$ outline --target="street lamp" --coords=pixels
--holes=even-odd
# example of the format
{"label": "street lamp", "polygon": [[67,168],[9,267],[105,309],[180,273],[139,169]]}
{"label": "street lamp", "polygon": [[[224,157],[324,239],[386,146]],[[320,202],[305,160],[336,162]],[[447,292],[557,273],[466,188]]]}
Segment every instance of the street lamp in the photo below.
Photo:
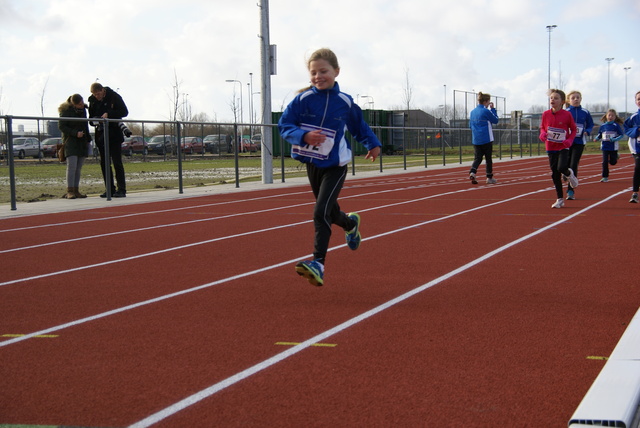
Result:
{"label": "street lamp", "polygon": [[371,101],[370,102],[372,106],[372,109],[375,109],[374,100],[373,96],[366,95],[362,95],[359,97],[364,98],[371,98]]}
{"label": "street lamp", "polygon": [[624,67],[625,75],[625,118],[628,118],[627,100],[628,96],[627,83],[627,78],[628,70],[632,68],[630,67]]}
{"label": "street lamp", "polygon": [[239,80],[229,79],[224,81],[231,83],[238,83],[240,86],[240,123],[243,123],[243,109],[242,90],[242,84]]}
{"label": "street lamp", "polygon": [[608,64],[608,68],[607,85],[607,111],[609,108],[610,104],[609,99],[610,101],[610,64],[613,59],[614,61],[614,58],[605,58]]}
{"label": "street lamp", "polygon": [[551,61],[551,33],[555,27],[557,29],[557,25],[549,25],[547,26],[546,26],[548,33],[548,89],[551,89],[550,80],[550,71],[551,65],[550,67]]}
{"label": "street lamp", "polygon": [[446,123],[447,110],[446,95],[446,89],[447,85],[445,83],[444,85],[444,113],[443,115]]}

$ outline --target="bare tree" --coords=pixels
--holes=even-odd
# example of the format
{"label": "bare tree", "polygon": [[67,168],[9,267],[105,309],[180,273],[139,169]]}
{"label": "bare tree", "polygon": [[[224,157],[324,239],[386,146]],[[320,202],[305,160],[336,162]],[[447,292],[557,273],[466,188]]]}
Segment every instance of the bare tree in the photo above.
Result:
{"label": "bare tree", "polygon": [[50,76],[47,76],[47,78],[42,89],[40,100],[41,115],[44,117],[44,102],[46,90]]}
{"label": "bare tree", "polygon": [[409,69],[406,65],[404,69],[405,75],[405,80],[403,90],[403,103],[406,107],[407,113],[411,109],[412,95],[412,87],[410,83],[409,73]]}

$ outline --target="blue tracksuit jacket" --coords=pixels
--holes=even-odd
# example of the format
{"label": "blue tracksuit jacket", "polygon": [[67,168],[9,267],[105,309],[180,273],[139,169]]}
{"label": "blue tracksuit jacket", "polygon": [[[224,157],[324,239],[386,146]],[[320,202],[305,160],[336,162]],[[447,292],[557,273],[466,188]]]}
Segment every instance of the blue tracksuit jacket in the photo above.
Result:
{"label": "blue tracksuit jacket", "polygon": [[[337,81],[332,89],[321,91],[313,87],[297,95],[287,107],[279,121],[278,128],[283,138],[292,145],[292,157],[305,163],[311,163],[322,168],[345,165],[351,161],[352,155],[350,142],[344,136],[345,130],[349,131],[357,141],[361,143],[369,150],[382,145],[371,129],[364,121],[360,107],[354,103],[351,96],[340,91]],[[327,137],[323,149],[328,153],[322,153],[318,150],[317,157],[314,149],[304,143],[304,135],[312,129],[321,128]]]}
{"label": "blue tracksuit jacket", "polygon": [[470,112],[470,127],[472,131],[472,143],[475,145],[483,145],[494,141],[492,128],[492,124],[497,124],[499,120],[496,109],[495,108],[489,109],[480,104]]}
{"label": "blue tracksuit jacket", "polygon": [[577,131],[576,136],[574,139],[573,144],[586,144],[587,138],[591,133],[594,126],[594,123],[591,115],[589,111],[585,109],[580,106],[576,107],[570,105],[567,109],[572,115],[577,127]]}
{"label": "blue tracksuit jacket", "polygon": [[640,108],[638,111],[626,119],[624,123],[624,132],[629,138],[628,144],[630,149],[631,153],[636,154],[640,154]]}

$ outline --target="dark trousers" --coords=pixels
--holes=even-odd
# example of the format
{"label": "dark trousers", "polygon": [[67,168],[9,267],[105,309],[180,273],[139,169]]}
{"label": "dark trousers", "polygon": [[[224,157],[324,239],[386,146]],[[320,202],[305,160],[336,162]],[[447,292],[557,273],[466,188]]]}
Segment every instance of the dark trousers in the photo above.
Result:
{"label": "dark trousers", "polygon": [[552,173],[551,175],[557,194],[557,198],[564,198],[563,191],[562,175],[569,175],[569,150],[563,150],[556,152],[548,152],[549,162]]}
{"label": "dark trousers", "polygon": [[609,165],[616,165],[618,161],[618,150],[606,150],[602,152],[603,157],[602,160],[602,177],[609,177]]}
{"label": "dark trousers", "polygon": [[475,174],[477,171],[477,169],[484,159],[486,160],[486,174],[487,178],[492,178],[493,176],[492,150],[493,142],[480,145],[474,145],[474,160],[471,167],[470,172]]}
{"label": "dark trousers", "polygon": [[[569,166],[573,171],[575,176],[578,177],[578,168],[580,160],[584,150],[585,146],[584,144],[572,144],[569,150]],[[569,183],[568,187],[569,191],[573,189]]]}
{"label": "dark trousers", "polygon": [[348,171],[348,166],[325,168],[319,168],[310,163],[306,163],[307,174],[316,202],[313,214],[313,218],[315,230],[314,249],[314,259],[324,264],[325,259],[332,231],[331,230],[332,224],[336,224],[346,231],[353,229],[356,223],[348,217],[345,213],[341,211],[337,201]]}
{"label": "dark trousers", "polygon": [[[117,184],[117,189],[126,192],[125,172],[122,160],[121,143],[118,142],[114,143],[113,142],[109,144],[109,153],[111,162],[113,166],[111,170],[110,181],[111,191],[113,194],[116,190],[114,182],[114,168],[115,170],[115,177]],[[100,162],[103,178],[105,182],[105,186],[109,185],[106,181],[105,156],[105,148],[103,144],[104,139],[96,137],[96,145],[98,148],[100,156]]]}
{"label": "dark trousers", "polygon": [[640,186],[640,156],[639,154],[635,154],[633,155],[635,163],[632,187],[633,192],[639,192]]}

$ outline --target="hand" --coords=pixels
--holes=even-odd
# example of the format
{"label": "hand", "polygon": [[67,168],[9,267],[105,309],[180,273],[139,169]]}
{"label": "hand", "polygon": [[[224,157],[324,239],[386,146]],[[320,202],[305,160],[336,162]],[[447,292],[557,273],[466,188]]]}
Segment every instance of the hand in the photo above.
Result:
{"label": "hand", "polygon": [[365,159],[371,159],[371,162],[374,162],[379,155],[381,150],[380,147],[375,147],[367,152],[367,154],[365,157]]}
{"label": "hand", "polygon": [[104,118],[108,118],[108,113],[106,112],[100,117]]}
{"label": "hand", "polygon": [[84,132],[82,131],[78,131],[77,134],[77,138],[82,138],[84,136]]}
{"label": "hand", "polygon": [[306,144],[313,146],[319,146],[324,142],[326,138],[322,133],[320,130],[316,130],[308,132],[304,135],[303,140]]}
{"label": "hand", "polygon": [[541,131],[539,137],[540,140],[544,142],[546,142],[547,138],[547,132],[545,131]]}

